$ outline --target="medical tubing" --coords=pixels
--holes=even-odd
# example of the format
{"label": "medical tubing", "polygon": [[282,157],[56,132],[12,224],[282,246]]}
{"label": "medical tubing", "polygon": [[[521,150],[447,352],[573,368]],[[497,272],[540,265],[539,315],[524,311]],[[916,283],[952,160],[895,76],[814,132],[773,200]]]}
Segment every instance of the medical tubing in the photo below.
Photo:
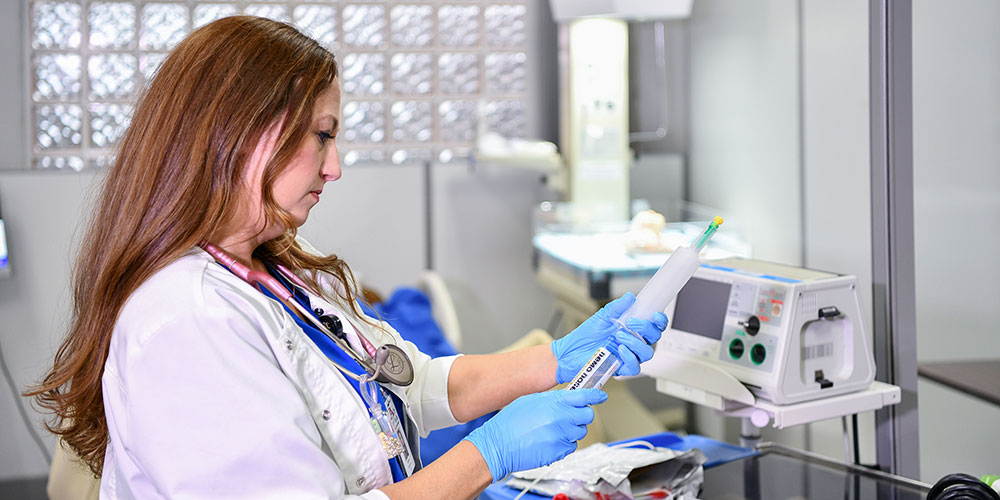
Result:
{"label": "medical tubing", "polygon": [[[634,303],[614,321],[623,330],[646,342],[641,335],[627,327],[626,322],[630,317],[650,321],[655,313],[664,311],[680,290],[693,275],[700,265],[699,252],[714,235],[723,219],[717,217],[699,237],[690,246],[677,248],[640,291]],[[571,381],[565,390],[573,390],[583,388],[594,388],[599,389],[615,374],[622,363],[617,354],[617,344],[610,340],[605,346],[598,350]]]}

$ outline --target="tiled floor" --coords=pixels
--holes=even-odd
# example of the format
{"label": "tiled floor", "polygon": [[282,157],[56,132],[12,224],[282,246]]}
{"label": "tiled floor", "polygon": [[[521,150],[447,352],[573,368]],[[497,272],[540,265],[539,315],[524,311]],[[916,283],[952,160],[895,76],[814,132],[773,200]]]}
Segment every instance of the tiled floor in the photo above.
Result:
{"label": "tiled floor", "polygon": [[42,478],[17,480],[13,481],[0,481],[0,500],[47,500],[46,490],[45,492],[47,478],[43,477]]}

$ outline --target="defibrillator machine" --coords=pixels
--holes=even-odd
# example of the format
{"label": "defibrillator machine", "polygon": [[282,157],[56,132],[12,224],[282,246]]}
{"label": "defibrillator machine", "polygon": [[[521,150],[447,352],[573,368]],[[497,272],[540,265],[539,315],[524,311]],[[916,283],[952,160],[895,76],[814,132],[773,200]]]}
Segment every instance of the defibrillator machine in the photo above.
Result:
{"label": "defibrillator machine", "polygon": [[651,368],[659,365],[658,375],[673,371],[681,383],[667,381],[657,386],[660,391],[692,401],[692,387],[699,387],[736,401],[754,398],[741,398],[727,382],[735,379],[756,397],[778,405],[786,405],[868,389],[874,378],[875,368],[869,340],[866,335],[854,276],[837,274],[739,258],[704,262],[668,307],[669,327],[657,345]]}

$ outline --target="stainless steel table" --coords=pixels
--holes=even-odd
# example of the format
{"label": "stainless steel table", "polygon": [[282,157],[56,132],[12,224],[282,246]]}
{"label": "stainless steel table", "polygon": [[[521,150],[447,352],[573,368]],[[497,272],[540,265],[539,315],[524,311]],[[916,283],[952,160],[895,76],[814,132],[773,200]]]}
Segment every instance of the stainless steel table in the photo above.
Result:
{"label": "stainless steel table", "polygon": [[700,500],[852,500],[867,499],[890,500],[922,500],[926,498],[930,485],[864,468],[838,462],[816,455],[771,444],[764,444],[758,448],[759,454],[705,469],[705,478]]}

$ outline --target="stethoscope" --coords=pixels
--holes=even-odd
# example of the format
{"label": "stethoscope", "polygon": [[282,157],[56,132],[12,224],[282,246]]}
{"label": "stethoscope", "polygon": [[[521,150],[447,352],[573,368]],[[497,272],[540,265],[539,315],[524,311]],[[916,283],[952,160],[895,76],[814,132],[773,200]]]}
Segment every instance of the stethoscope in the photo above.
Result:
{"label": "stethoscope", "polygon": [[[412,383],[414,375],[412,363],[404,351],[394,344],[383,344],[376,348],[356,327],[357,337],[368,355],[367,359],[357,354],[350,344],[345,340],[342,323],[336,315],[323,315],[321,308],[316,313],[321,317],[318,321],[313,313],[303,306],[294,298],[293,293],[270,274],[254,270],[243,264],[223,250],[203,240],[199,246],[211,255],[216,261],[225,266],[234,274],[252,286],[261,286],[290,305],[356,362],[366,370],[366,374],[357,375],[331,359],[331,363],[346,376],[360,383],[364,388],[362,394],[366,400],[374,396],[373,382],[390,383],[399,386],[407,386]],[[298,276],[281,264],[275,264],[276,269],[292,283],[306,291],[310,290],[309,286]]]}

